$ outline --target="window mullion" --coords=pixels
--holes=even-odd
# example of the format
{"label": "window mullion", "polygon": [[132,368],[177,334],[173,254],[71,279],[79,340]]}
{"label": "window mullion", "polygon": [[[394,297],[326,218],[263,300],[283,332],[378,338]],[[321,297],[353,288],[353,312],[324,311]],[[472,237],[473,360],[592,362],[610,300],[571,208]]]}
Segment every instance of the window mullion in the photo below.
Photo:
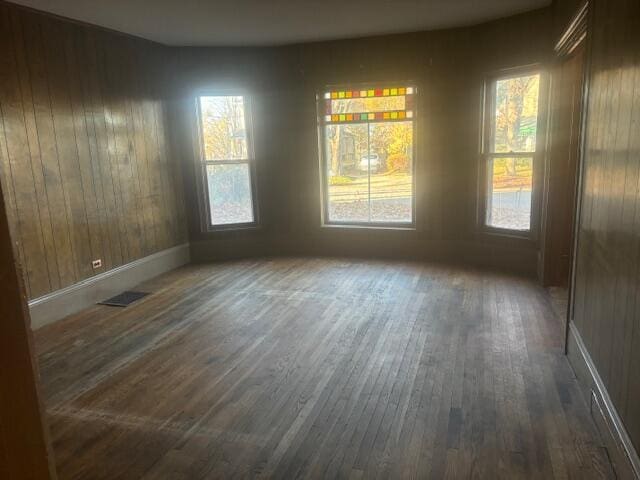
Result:
{"label": "window mullion", "polygon": [[250,159],[226,159],[224,160],[203,160],[202,164],[211,165],[215,165],[236,164],[246,164],[250,163]]}
{"label": "window mullion", "polygon": [[484,154],[488,157],[495,158],[513,158],[515,157],[520,158],[535,157],[537,152],[492,152]]}
{"label": "window mullion", "polygon": [[371,127],[371,123],[368,123],[367,128],[367,146],[368,180],[368,221],[371,222],[371,142],[370,133]]}

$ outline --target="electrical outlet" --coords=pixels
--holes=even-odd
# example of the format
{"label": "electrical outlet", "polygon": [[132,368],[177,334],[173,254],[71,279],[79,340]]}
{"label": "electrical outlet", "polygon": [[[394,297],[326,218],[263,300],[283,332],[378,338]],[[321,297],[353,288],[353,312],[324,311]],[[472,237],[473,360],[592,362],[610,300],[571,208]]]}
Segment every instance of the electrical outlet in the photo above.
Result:
{"label": "electrical outlet", "polygon": [[101,259],[97,259],[92,261],[92,265],[93,269],[96,269],[102,267],[102,263]]}

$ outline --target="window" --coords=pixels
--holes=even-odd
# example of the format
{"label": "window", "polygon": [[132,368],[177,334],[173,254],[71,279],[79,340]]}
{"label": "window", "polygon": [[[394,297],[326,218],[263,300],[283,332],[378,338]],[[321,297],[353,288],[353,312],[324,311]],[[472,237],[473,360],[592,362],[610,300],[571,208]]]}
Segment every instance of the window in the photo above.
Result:
{"label": "window", "polygon": [[491,229],[521,232],[531,231],[534,182],[534,173],[536,169],[538,134],[538,111],[540,84],[540,74],[536,72],[497,78],[487,83],[484,153],[485,165],[484,220],[485,226]]}
{"label": "window", "polygon": [[416,88],[411,86],[390,85],[385,87],[331,90],[319,97],[319,127],[322,156],[324,224],[392,226],[412,225],[414,221],[414,170],[415,104]]}
{"label": "window", "polygon": [[235,95],[223,96],[199,96],[197,102],[201,149],[200,161],[206,199],[205,208],[208,228],[219,228],[251,225],[255,223],[255,198],[252,179],[253,169],[253,159],[247,125],[247,102],[245,96]]}

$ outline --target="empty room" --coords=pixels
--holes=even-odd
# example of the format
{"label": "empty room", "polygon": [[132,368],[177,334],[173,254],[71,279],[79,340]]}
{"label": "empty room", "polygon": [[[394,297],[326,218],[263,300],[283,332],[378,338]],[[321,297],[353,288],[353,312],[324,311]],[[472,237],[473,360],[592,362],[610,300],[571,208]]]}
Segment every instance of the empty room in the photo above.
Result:
{"label": "empty room", "polygon": [[639,0],[358,0],[348,1],[0,0],[0,480],[196,480],[237,478],[416,479],[640,479],[640,105],[640,4]]}

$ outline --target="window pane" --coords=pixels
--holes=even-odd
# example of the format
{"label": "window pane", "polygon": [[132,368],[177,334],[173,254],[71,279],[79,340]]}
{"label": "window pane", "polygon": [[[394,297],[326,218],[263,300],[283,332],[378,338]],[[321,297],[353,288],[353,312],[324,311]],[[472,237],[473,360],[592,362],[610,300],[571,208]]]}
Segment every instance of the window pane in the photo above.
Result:
{"label": "window pane", "polygon": [[206,96],[200,98],[201,118],[205,160],[244,159],[248,158],[244,108],[244,100],[242,96]]}
{"label": "window pane", "polygon": [[[370,174],[371,222],[412,222],[412,196],[413,126],[412,122],[370,123],[370,154],[368,160]],[[367,164],[365,157],[362,162],[364,168]]]}
{"label": "window pane", "polygon": [[251,188],[248,164],[222,164],[218,165],[207,165],[207,175],[211,221],[212,225],[219,225],[241,223],[249,223],[254,221],[251,194]]}
{"label": "window pane", "polygon": [[405,110],[405,96],[394,96],[390,97],[382,97],[360,98],[340,99],[331,101],[331,114],[350,113],[375,112],[401,110]]}
{"label": "window pane", "polygon": [[493,158],[490,164],[490,178],[487,211],[487,224],[492,227],[523,231],[530,230],[533,157],[519,158],[508,157],[506,158]]}
{"label": "window pane", "polygon": [[498,80],[495,85],[495,115],[493,119],[493,125],[494,137],[491,145],[493,152],[503,153],[514,152],[535,152],[538,108],[539,81],[540,75],[532,75]]}
{"label": "window pane", "polygon": [[342,222],[369,222],[369,186],[367,156],[368,152],[368,124],[352,124],[330,125],[325,127],[325,142],[327,177],[328,203],[328,220]]}

